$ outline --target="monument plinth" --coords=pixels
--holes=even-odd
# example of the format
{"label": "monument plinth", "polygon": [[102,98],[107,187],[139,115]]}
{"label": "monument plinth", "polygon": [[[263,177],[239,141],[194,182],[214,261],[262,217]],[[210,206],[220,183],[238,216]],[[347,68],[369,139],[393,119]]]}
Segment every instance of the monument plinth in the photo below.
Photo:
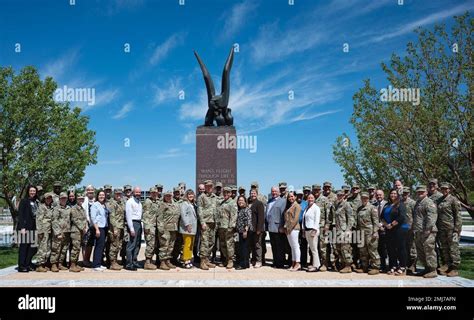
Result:
{"label": "monument plinth", "polygon": [[224,186],[233,185],[237,185],[237,152],[236,148],[228,148],[227,144],[218,143],[233,136],[235,138],[236,134],[236,130],[234,126],[199,126],[196,130],[196,190],[198,189],[198,185],[202,183],[206,180],[212,180],[214,184],[218,181],[222,182]]}

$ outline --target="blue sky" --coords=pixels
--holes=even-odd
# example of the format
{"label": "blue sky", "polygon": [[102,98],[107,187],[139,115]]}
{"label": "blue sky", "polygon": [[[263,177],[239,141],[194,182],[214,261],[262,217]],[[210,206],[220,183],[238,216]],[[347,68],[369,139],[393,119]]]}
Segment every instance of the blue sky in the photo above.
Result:
{"label": "blue sky", "polygon": [[[235,43],[239,45],[231,75],[231,96],[229,106],[233,111],[238,134],[257,135],[257,153],[238,149],[238,184],[248,187],[251,181],[258,180],[264,193],[280,181],[286,181],[297,188],[304,184],[321,183],[329,179],[338,187],[344,182],[339,166],[332,160],[332,146],[342,133],[354,134],[349,122],[352,109],[352,96],[362,85],[363,79],[370,78],[377,88],[387,87],[387,83],[379,64],[388,60],[392,51],[403,55],[407,41],[416,40],[412,31],[417,26],[432,27],[434,23],[445,22],[449,27],[453,16],[474,8],[473,2],[452,0],[413,1],[405,0],[401,6],[397,0],[334,0],[330,1],[298,0],[291,6],[284,0],[186,0],[183,7],[175,0],[119,0],[115,1],[77,0],[72,7],[69,0],[44,1],[0,0],[0,66],[11,65],[17,70],[27,65],[35,65],[43,76],[52,76],[60,86],[94,88],[96,92],[96,103],[92,106],[76,102],[90,118],[90,128],[96,131],[97,143],[100,147],[97,165],[88,167],[82,185],[91,183],[97,186],[109,183],[119,187],[127,183],[146,188],[160,182],[168,189],[182,181],[194,187],[195,173],[195,128],[203,123],[207,105],[204,82],[192,50],[197,50],[213,76],[216,89],[220,91],[221,72],[230,47]],[[21,53],[14,52],[16,43],[21,44]],[[123,52],[125,43],[130,44],[130,53]],[[179,100],[179,90],[184,90],[185,100]],[[287,99],[289,90],[294,91],[294,100]],[[130,139],[130,147],[124,147],[124,139]],[[344,43],[349,44],[349,52],[343,52]]]}

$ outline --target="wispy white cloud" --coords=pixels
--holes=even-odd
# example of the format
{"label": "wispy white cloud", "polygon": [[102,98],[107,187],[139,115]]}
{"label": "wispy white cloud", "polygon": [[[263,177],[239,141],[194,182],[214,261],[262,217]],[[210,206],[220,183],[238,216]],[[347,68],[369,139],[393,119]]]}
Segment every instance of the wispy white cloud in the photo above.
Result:
{"label": "wispy white cloud", "polygon": [[254,61],[258,64],[268,64],[282,60],[294,54],[306,51],[314,47],[324,39],[326,33],[317,31],[318,30],[313,24],[307,24],[294,28],[281,29],[277,22],[261,26],[255,40],[250,44]]}
{"label": "wispy white cloud", "polygon": [[172,100],[177,100],[179,96],[179,91],[183,89],[181,85],[181,78],[177,77],[179,78],[174,78],[169,80],[165,86],[153,86],[155,91],[154,96],[154,101],[155,105],[161,105]]}
{"label": "wispy white cloud", "polygon": [[118,98],[119,94],[119,90],[117,89],[109,89],[105,90],[96,90],[96,96],[97,94],[95,105],[93,106],[104,106],[109,104]]}
{"label": "wispy white cloud", "polygon": [[190,144],[195,142],[195,136],[196,136],[194,131],[190,131],[185,134],[184,135],[182,139],[182,144]]}
{"label": "wispy white cloud", "polygon": [[40,75],[44,77],[50,76],[56,81],[60,81],[64,79],[64,76],[68,74],[67,71],[75,65],[79,57],[79,49],[72,49],[67,52],[58,58],[46,64],[44,67],[40,69]]}
{"label": "wispy white cloud", "polygon": [[112,118],[117,120],[119,119],[123,119],[133,108],[133,103],[131,102],[127,102],[127,103],[122,106],[122,107]]}
{"label": "wispy white cloud", "polygon": [[235,4],[231,9],[229,13],[223,15],[221,19],[225,21],[224,25],[223,30],[220,37],[221,40],[228,39],[236,35],[241,28],[245,25],[246,21],[249,21],[252,15],[258,7],[259,5],[258,1],[252,0],[246,0],[242,2]]}
{"label": "wispy white cloud", "polygon": [[474,3],[465,3],[450,9],[443,10],[429,15],[421,19],[411,22],[407,24],[406,23],[391,31],[388,31],[373,37],[367,43],[374,42],[380,42],[389,39],[393,38],[413,32],[417,27],[421,27],[435,23],[442,20],[462,13],[470,10],[474,9]]}
{"label": "wispy white cloud", "polygon": [[161,44],[155,48],[149,61],[151,65],[155,65],[159,63],[168,56],[169,53],[175,48],[183,44],[186,37],[185,33],[180,32],[172,35]]}

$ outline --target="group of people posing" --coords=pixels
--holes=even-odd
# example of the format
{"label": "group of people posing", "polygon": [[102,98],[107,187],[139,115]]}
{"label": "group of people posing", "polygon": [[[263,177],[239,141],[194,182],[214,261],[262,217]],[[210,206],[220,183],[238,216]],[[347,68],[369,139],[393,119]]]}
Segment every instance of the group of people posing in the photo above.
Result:
{"label": "group of people posing", "polygon": [[[343,273],[357,272],[373,275],[383,272],[395,275],[414,274],[429,278],[439,275],[457,276],[460,262],[459,242],[462,225],[459,202],[451,193],[452,185],[442,182],[439,192],[437,179],[430,179],[428,186],[421,185],[416,188],[416,200],[410,199],[411,190],[399,180],[395,180],[387,200],[383,190],[377,190],[374,185],[362,193],[359,185],[345,186],[333,193],[331,182],[304,187],[295,191],[284,182],[272,188],[268,198],[260,193],[257,182],[252,182],[248,196],[244,187],[227,186],[208,180],[199,186],[197,193],[182,186],[163,192],[163,186],[159,184],[149,189],[149,197],[143,200],[141,188],[127,185],[122,189],[107,185],[96,191],[93,186],[87,186],[84,194],[78,194],[73,190],[64,193],[60,182],[54,183],[53,192],[43,193],[40,186],[29,186],[27,195],[18,205],[19,256],[18,271],[57,272],[64,270],[79,272],[90,266],[96,271],[127,269],[133,271],[142,268],[148,270],[198,267],[205,270],[219,266],[232,269],[260,268],[269,261],[265,259],[267,231],[270,239],[272,267],[311,272],[337,271]],[[143,234],[146,243],[144,264],[137,261]],[[82,249],[83,262],[77,262]],[[417,270],[417,262],[422,266],[423,270]],[[31,263],[36,255],[36,264]],[[23,237],[32,233],[34,237]]]}

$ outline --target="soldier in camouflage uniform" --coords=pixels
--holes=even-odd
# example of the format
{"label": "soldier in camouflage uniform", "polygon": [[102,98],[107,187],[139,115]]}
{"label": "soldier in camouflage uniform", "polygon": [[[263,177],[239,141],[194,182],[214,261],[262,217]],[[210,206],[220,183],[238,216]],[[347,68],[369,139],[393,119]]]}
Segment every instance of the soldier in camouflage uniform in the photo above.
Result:
{"label": "soldier in camouflage uniform", "polygon": [[108,204],[110,200],[114,199],[113,198],[112,189],[112,185],[108,184],[107,184],[103,187],[106,197],[105,203]]}
{"label": "soldier in camouflage uniform", "polygon": [[209,270],[209,268],[215,268],[215,265],[209,261],[215,243],[216,229],[215,218],[216,220],[216,208],[218,196],[212,193],[213,188],[213,184],[211,180],[206,180],[204,183],[206,192],[198,198],[197,205],[197,212],[201,227],[201,232],[200,255],[201,260],[200,264],[200,268],[204,270]]}
{"label": "soldier in camouflage uniform", "polygon": [[[217,206],[217,217],[216,222],[218,231],[220,248],[221,250],[221,266],[225,266],[228,270],[229,269],[233,268],[234,246],[234,234],[236,225],[237,215],[237,205],[235,201],[231,198],[232,189],[228,187],[224,187],[224,200],[220,202]],[[222,257],[226,257],[226,261],[223,260]]]}
{"label": "soldier in camouflage uniform", "polygon": [[88,226],[85,209],[82,206],[85,198],[83,194],[77,194],[77,204],[71,208],[70,214],[71,218],[71,232],[70,236],[72,245],[70,256],[70,265],[69,272],[78,272],[83,271],[83,268],[77,265],[81,248],[81,242],[84,235],[87,232]]}
{"label": "soldier in camouflage uniform", "polygon": [[49,270],[46,266],[46,264],[50,255],[51,245],[52,222],[54,209],[53,204],[53,196],[51,192],[47,192],[44,197],[45,203],[40,205],[38,212],[36,216],[36,226],[38,235],[39,247],[36,255],[37,261],[38,266],[36,270],[38,272],[45,272]]}
{"label": "soldier in camouflage uniform", "polygon": [[157,190],[157,199],[160,201],[162,201],[163,185],[159,183],[155,185],[155,187]]}
{"label": "soldier in camouflage uniform", "polygon": [[[354,223],[353,227],[352,225],[351,231],[356,229],[356,219],[355,215],[356,215],[358,209],[362,204],[360,193],[360,187],[358,184],[354,184],[350,190],[350,192],[347,196],[347,201],[351,206],[353,215],[354,215],[352,219]],[[352,265],[353,269],[358,268],[359,252],[359,248],[355,240],[354,238],[351,244],[352,250]]]}
{"label": "soldier in camouflage uniform", "polygon": [[171,191],[167,191],[164,195],[164,200],[160,204],[157,219],[157,224],[159,240],[159,248],[160,270],[169,270],[177,267],[171,263],[172,254],[178,228],[178,223],[180,216],[180,208],[178,204],[172,202],[172,197],[173,193]]}
{"label": "soldier in camouflage uniform", "polygon": [[150,198],[146,199],[143,205],[143,211],[142,220],[144,228],[145,240],[146,243],[145,256],[146,261],[145,262],[144,269],[149,270],[155,270],[157,269],[156,265],[152,263],[153,256],[156,252],[156,240],[157,222],[158,212],[160,208],[160,202],[157,197],[158,193],[157,189],[154,187],[149,190],[150,194]]}
{"label": "soldier in camouflage uniform", "polygon": [[320,222],[319,245],[319,256],[321,260],[321,266],[319,271],[324,272],[328,270],[328,267],[332,267],[332,262],[334,258],[331,251],[331,246],[329,240],[329,226],[331,225],[331,221],[329,221],[329,216],[332,210],[332,206],[326,197],[322,195],[321,190],[321,186],[318,184],[312,184],[312,193],[315,199],[315,203],[320,209]]}
{"label": "soldier in camouflage uniform", "polygon": [[458,268],[461,261],[459,247],[459,243],[462,226],[462,219],[460,211],[460,202],[450,193],[451,185],[445,182],[441,184],[442,197],[438,199],[437,205],[438,213],[437,225],[438,231],[437,237],[440,245],[440,252],[443,257],[443,261],[448,264],[440,269],[440,273],[449,277],[458,276]]}
{"label": "soldier in camouflage uniform", "polygon": [[[348,202],[344,198],[345,195],[343,189],[336,192],[337,199],[334,205],[334,209],[332,214],[328,219],[336,225],[333,229],[336,233],[336,249],[340,264],[340,273],[348,273],[352,272],[351,265],[352,260],[351,243],[351,228],[354,224],[353,219],[352,208]],[[328,224],[325,225],[329,228]]]}
{"label": "soldier in camouflage uniform", "polygon": [[344,192],[345,196],[344,197],[347,201],[348,199],[352,194],[350,193],[351,189],[352,188],[348,185],[342,185],[341,188]]}
{"label": "soldier in camouflage uniform", "polygon": [[413,223],[415,235],[415,241],[418,258],[426,269],[419,274],[426,278],[432,278],[437,277],[436,267],[437,263],[435,248],[435,242],[437,230],[436,224],[437,218],[437,208],[435,203],[427,195],[427,191],[426,186],[419,185],[416,190],[418,198],[414,208],[414,219]]}
{"label": "soldier in camouflage uniform", "polygon": [[377,209],[373,205],[369,203],[369,193],[365,192],[361,192],[361,203],[356,212],[356,231],[363,233],[363,246],[359,249],[361,264],[361,268],[355,270],[358,273],[368,272],[369,275],[375,275],[379,273],[380,259],[378,252],[378,231],[379,221]]}
{"label": "soldier in camouflage uniform", "polygon": [[407,255],[408,253],[407,273],[412,274],[416,273],[416,269],[417,255],[414,239],[413,219],[414,209],[416,202],[415,200],[411,199],[410,194],[410,187],[403,187],[402,200],[406,207],[407,223],[409,225],[407,233],[406,244]]}
{"label": "soldier in camouflage uniform", "polygon": [[71,217],[70,213],[71,209],[66,204],[68,198],[66,192],[61,192],[59,198],[59,205],[54,208],[52,223],[52,231],[51,258],[51,272],[59,272],[59,270],[68,270],[68,268],[61,263],[65,258],[70,241],[70,227]]}
{"label": "soldier in camouflage uniform", "polygon": [[117,258],[118,254],[121,250],[124,236],[125,217],[125,205],[122,200],[122,189],[118,188],[114,190],[114,198],[110,200],[108,204],[109,214],[109,224],[108,235],[109,251],[108,249],[110,264],[110,270],[120,270],[123,268],[117,262]]}
{"label": "soldier in camouflage uniform", "polygon": [[61,192],[62,187],[62,183],[59,181],[55,181],[53,185],[53,191],[51,192],[53,199],[53,206],[58,206],[59,204],[59,196]]}
{"label": "soldier in camouflage uniform", "polygon": [[331,191],[332,187],[332,183],[327,181],[323,183],[323,194],[333,206],[337,199],[337,198],[336,194]]}
{"label": "soldier in camouflage uniform", "polygon": [[235,201],[237,196],[238,190],[237,191],[237,187],[236,185],[232,185],[231,188],[231,198]]}
{"label": "soldier in camouflage uniform", "polygon": [[377,204],[376,193],[376,186],[374,185],[370,185],[367,190],[368,190],[369,196],[369,201],[372,205],[376,205]]}

